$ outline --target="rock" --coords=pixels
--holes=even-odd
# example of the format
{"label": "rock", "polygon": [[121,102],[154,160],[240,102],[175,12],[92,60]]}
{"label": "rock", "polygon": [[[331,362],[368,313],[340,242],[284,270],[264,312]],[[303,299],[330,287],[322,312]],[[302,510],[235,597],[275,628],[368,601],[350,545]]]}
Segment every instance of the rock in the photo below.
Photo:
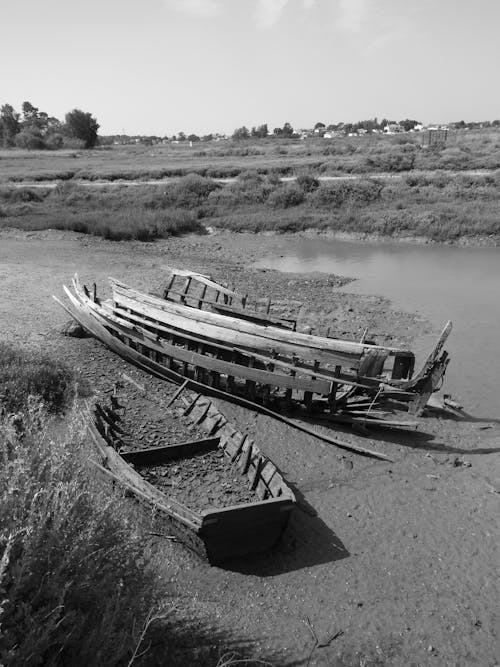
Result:
{"label": "rock", "polygon": [[72,319],[68,321],[61,327],[60,332],[63,335],[71,337],[80,338],[86,338],[90,336],[81,325]]}

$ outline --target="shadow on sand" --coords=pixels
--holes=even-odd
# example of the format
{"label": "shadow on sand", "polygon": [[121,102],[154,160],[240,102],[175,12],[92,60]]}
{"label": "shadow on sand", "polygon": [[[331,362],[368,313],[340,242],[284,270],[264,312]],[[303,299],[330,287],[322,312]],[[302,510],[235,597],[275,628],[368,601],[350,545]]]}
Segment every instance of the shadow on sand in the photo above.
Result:
{"label": "shadow on sand", "polygon": [[[470,456],[480,454],[492,454],[500,452],[500,447],[485,448],[485,447],[472,449],[466,448],[462,448],[446,444],[436,439],[434,434],[423,431],[416,431],[410,430],[406,431],[398,429],[371,429],[365,433],[373,442],[386,443],[414,449],[433,451],[437,453],[464,455]],[[341,433],[352,434],[353,430],[335,423],[321,422],[322,427],[337,434]],[[453,417],[446,417],[458,421],[484,422],[487,423],[500,423],[500,420],[475,418],[471,416],[467,419],[457,419]],[[382,453],[391,454],[390,450]],[[422,426],[425,427],[425,422],[422,420]]]}

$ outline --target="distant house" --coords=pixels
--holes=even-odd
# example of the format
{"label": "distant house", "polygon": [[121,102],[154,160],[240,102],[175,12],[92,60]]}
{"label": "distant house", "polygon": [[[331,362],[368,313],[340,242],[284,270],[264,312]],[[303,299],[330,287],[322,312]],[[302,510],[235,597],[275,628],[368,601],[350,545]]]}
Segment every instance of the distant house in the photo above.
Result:
{"label": "distant house", "polygon": [[387,124],[383,129],[384,133],[387,134],[394,134],[404,132],[404,128],[400,125],[396,123],[390,123],[392,124]]}

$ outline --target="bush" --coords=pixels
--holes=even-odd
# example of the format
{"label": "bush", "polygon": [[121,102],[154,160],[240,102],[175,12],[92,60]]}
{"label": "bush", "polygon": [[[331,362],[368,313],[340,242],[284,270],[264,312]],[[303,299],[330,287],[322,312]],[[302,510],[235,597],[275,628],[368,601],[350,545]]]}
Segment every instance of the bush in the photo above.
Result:
{"label": "bush", "polygon": [[17,134],[15,138],[15,145],[19,148],[31,150],[41,149],[45,149],[45,143],[43,138],[38,132],[34,131],[27,130],[23,130]]}
{"label": "bush", "polygon": [[54,133],[45,138],[45,145],[47,149],[52,150],[56,150],[62,148],[64,141],[63,135],[58,133]]}
{"label": "bush", "polygon": [[296,183],[305,193],[309,193],[314,191],[318,188],[320,183],[317,178],[309,174],[301,174],[296,178]]}
{"label": "bush", "polygon": [[370,179],[362,180],[341,180],[321,183],[318,189],[310,196],[310,200],[313,205],[321,207],[339,207],[347,203],[362,205],[371,203],[380,199],[383,186],[377,181]]}
{"label": "bush", "polygon": [[303,203],[305,199],[304,191],[299,186],[293,183],[279,187],[269,195],[268,201],[269,205],[275,208],[283,208],[283,209],[297,206]]}
{"label": "bush", "polygon": [[214,191],[220,188],[220,184],[208,178],[194,174],[188,174],[187,176],[180,178],[178,182],[168,185],[165,194],[165,204],[185,208],[194,208],[203,204],[209,195]]}
{"label": "bush", "polygon": [[400,145],[392,146],[388,148],[378,149],[371,151],[366,158],[365,162],[368,169],[373,169],[378,171],[393,172],[407,171],[414,168],[415,158],[415,147],[411,144]]}
{"label": "bush", "polygon": [[37,353],[18,352],[9,344],[0,342],[0,415],[17,412],[25,405],[27,396],[32,396],[43,403],[50,412],[59,412],[69,405],[74,398],[76,387],[76,380],[71,370],[62,363],[53,361],[46,357]]}
{"label": "bush", "polygon": [[14,204],[15,203],[21,203],[42,202],[47,197],[51,190],[47,189],[22,187],[17,188],[13,187],[5,188],[0,189],[0,198],[7,202]]}

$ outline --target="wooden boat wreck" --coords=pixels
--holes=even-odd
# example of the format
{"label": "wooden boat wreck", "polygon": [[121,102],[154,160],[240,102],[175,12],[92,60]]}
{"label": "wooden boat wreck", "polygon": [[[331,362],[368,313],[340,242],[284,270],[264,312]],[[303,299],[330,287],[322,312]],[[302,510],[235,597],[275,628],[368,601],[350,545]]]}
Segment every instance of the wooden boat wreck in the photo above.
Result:
{"label": "wooden boat wreck", "polygon": [[[213,564],[232,558],[267,551],[279,541],[295,503],[295,496],[275,466],[261,451],[252,439],[236,430],[207,398],[196,395],[184,411],[186,418],[207,433],[207,438],[186,443],[125,451],[121,449],[125,431],[122,426],[116,402],[111,408],[95,404],[87,421],[88,429],[96,445],[99,461],[93,463],[110,479],[153,510],[154,525],[170,534]],[[230,506],[207,507],[202,510],[190,508],[145,479],[151,466],[166,465],[173,461],[180,466],[186,458],[210,452],[216,450],[222,452],[233,477],[243,478],[256,499]]]}
{"label": "wooden boat wreck", "polygon": [[230,314],[217,312],[143,293],[110,278],[113,293],[111,300],[100,300],[95,291],[82,286],[75,275],[72,292],[64,287],[70,303],[62,306],[88,331],[124,357],[167,379],[188,379],[213,394],[244,400],[248,406],[271,406],[278,411],[294,411],[342,422],[401,427],[415,426],[416,422],[409,422],[393,416],[394,410],[405,410],[414,415],[420,415],[430,395],[440,386],[448,361],[448,354],[441,351],[452,325],[448,323],[436,346],[419,373],[412,375],[416,356],[408,350],[304,334],[282,325],[255,322],[256,311],[244,312],[246,308],[234,304],[234,296],[228,295],[230,291],[197,274],[187,276],[208,288],[207,281],[232,300],[221,305],[234,311]]}

